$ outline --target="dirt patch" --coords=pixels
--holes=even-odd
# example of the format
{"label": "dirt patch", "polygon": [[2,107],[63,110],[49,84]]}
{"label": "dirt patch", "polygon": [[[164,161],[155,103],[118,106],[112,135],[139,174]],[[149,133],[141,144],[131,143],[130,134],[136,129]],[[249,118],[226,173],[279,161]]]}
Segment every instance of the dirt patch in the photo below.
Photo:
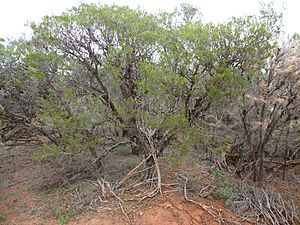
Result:
{"label": "dirt patch", "polygon": [[[24,190],[20,183],[5,190],[1,190],[1,196],[5,196],[6,200],[0,201],[0,214],[3,218],[0,224],[17,225],[31,225],[44,224],[46,221],[42,219],[40,214],[41,210],[39,207],[39,199],[33,194],[29,192]],[[49,224],[54,224],[57,223],[53,220],[49,219]]]}
{"label": "dirt patch", "polygon": [[[208,212],[202,209],[198,206],[194,204],[185,201],[180,198],[176,195],[172,194],[173,195],[168,195],[158,204],[151,206],[146,210],[140,212],[141,216],[138,224],[152,225],[153,224],[173,224],[175,225],[180,224],[184,225],[195,224],[207,224],[216,225],[220,223],[215,220]],[[228,222],[228,224],[232,224],[235,220],[237,223],[239,219],[232,213],[226,210],[219,201],[206,201],[202,199],[197,200],[203,204],[215,207],[217,209],[222,210],[222,214]],[[241,224],[247,224],[247,223],[240,221]]]}
{"label": "dirt patch", "polygon": [[[161,197],[158,197],[141,205],[129,213],[130,220],[127,220],[120,212],[120,210],[106,210],[98,207],[95,212],[91,216],[82,215],[72,219],[69,224],[76,225],[88,224],[89,225],[110,225],[114,224],[121,225],[127,224],[138,225],[154,225],[158,224],[171,225],[188,225],[192,224],[203,225],[216,225],[220,224],[209,214],[198,206],[185,201],[177,194],[165,194]],[[232,213],[225,209],[219,201],[206,201],[201,198],[201,202],[214,207],[220,209],[228,222],[227,224],[234,224],[234,222],[238,224],[251,224],[240,220]]]}
{"label": "dirt patch", "polygon": [[[1,197],[0,206],[1,224],[25,224],[79,224],[101,224],[105,225],[116,224],[143,224],[147,225],[154,224],[218,224],[209,214],[199,207],[183,200],[182,194],[167,194],[168,189],[163,196],[158,196],[128,209],[128,214],[129,220],[125,217],[117,205],[108,207],[107,205],[95,204],[91,210],[82,210],[80,214],[75,215],[70,213],[70,206],[74,207],[87,209],[92,201],[92,199],[97,197],[97,188],[91,184],[88,179],[77,181],[71,184],[65,184],[61,182],[53,183],[48,183],[51,188],[45,189],[45,185],[52,175],[53,180],[60,180],[55,175],[62,171],[53,164],[46,161],[40,162],[36,162],[32,160],[32,155],[36,149],[32,147],[16,147],[12,148],[2,148],[0,153],[1,167]],[[105,164],[101,175],[112,181],[123,176],[129,169],[135,165],[135,158],[121,152],[122,156],[118,155],[110,155],[108,161],[113,161],[113,164]],[[230,221],[233,217],[237,221],[237,217],[223,208],[219,202],[208,202],[206,203],[222,209]],[[118,169],[115,165],[119,165],[123,170]],[[78,166],[75,162],[73,165]]]}
{"label": "dirt patch", "polygon": [[[138,158],[124,152],[118,152],[109,156],[106,163],[101,170],[90,174],[86,174],[79,179],[72,182],[66,182],[66,178],[73,176],[74,169],[79,167],[88,162],[80,159],[73,159],[72,166],[62,169],[58,160],[54,164],[47,160],[39,162],[32,160],[32,155],[36,151],[34,147],[16,147],[10,148],[2,147],[0,151],[1,172],[0,177],[0,224],[7,225],[19,224],[24,225],[30,224],[39,225],[67,224],[74,225],[122,225],[126,224],[145,225],[168,224],[172,225],[205,224],[213,225],[221,224],[211,215],[198,205],[185,200],[181,189],[164,188],[164,194],[151,198],[140,203],[126,203],[124,206],[128,219],[124,215],[118,204],[102,203],[98,198],[98,187],[93,184],[100,176],[112,183],[121,178],[133,167],[138,163]],[[204,187],[211,184],[210,166],[191,161],[187,164],[174,165],[161,161],[163,173],[163,182],[168,183],[174,182],[174,173],[185,172],[189,177],[188,190],[195,201],[218,209],[227,224],[251,224],[246,221],[243,221],[233,213],[225,209],[221,201],[199,198],[199,191]]]}

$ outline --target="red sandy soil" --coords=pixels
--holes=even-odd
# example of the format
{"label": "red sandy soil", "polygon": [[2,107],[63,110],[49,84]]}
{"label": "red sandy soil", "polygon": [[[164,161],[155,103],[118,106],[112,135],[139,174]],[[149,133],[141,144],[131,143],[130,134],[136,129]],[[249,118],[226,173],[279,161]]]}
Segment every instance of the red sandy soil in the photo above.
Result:
{"label": "red sandy soil", "polygon": [[[0,194],[2,197],[0,200],[0,225],[53,225],[58,224],[58,220],[54,218],[49,218],[42,213],[41,207],[42,197],[29,189],[28,184],[37,179],[37,173],[34,168],[32,161],[23,151],[11,149],[7,150],[0,149]],[[124,225],[128,224],[139,225],[189,225],[193,224],[210,225],[216,225],[221,224],[214,219],[210,214],[198,205],[184,200],[182,193],[174,192],[170,193],[166,190],[162,196],[159,195],[142,203],[132,211],[128,213],[129,221],[124,215],[120,209],[104,209],[99,206],[92,212],[86,212],[72,217],[67,224],[72,225]],[[241,220],[235,215],[224,208],[220,201],[204,199],[198,198],[197,202],[220,209],[223,218],[227,220],[227,224],[251,224]]]}
{"label": "red sandy soil", "polygon": [[[130,221],[127,220],[120,210],[113,211],[100,208],[97,208],[93,214],[83,214],[74,217],[66,224],[75,225],[122,225],[126,224],[145,225],[154,225],[158,224],[163,225],[188,225],[192,224],[215,225],[221,224],[205,211],[195,204],[184,201],[178,194],[165,194],[161,197],[157,197],[147,205],[129,214]],[[0,214],[5,216],[5,220],[0,223],[4,225],[53,225],[59,223],[54,219],[46,219],[34,215],[32,211],[38,206],[39,201],[33,194],[23,190],[21,186],[17,184],[10,187],[4,191],[1,192],[1,195],[7,196],[7,199],[0,202]],[[232,213],[226,210],[219,201],[200,200],[202,204],[210,205],[222,210],[222,214],[229,222],[226,224],[234,224],[234,222],[238,222],[238,218]],[[245,222],[239,221],[239,224],[250,224]]]}

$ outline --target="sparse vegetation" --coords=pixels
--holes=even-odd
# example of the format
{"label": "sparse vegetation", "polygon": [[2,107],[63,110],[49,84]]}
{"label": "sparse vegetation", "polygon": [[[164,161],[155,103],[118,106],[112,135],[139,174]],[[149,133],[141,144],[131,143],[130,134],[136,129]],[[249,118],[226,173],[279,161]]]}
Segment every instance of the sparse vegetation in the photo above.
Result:
{"label": "sparse vegetation", "polygon": [[3,195],[0,195],[0,201],[3,201],[7,199],[7,196]]}
{"label": "sparse vegetation", "polygon": [[68,223],[73,214],[72,212],[63,212],[56,209],[56,210],[53,211],[53,216],[57,219],[58,225],[63,225]]}
{"label": "sparse vegetation", "polygon": [[217,182],[217,186],[215,192],[211,195],[214,197],[223,199],[225,201],[231,197],[236,191],[236,189],[233,184],[229,184],[228,181],[228,180],[222,173],[219,168],[216,168],[214,172],[214,178],[215,178]]}

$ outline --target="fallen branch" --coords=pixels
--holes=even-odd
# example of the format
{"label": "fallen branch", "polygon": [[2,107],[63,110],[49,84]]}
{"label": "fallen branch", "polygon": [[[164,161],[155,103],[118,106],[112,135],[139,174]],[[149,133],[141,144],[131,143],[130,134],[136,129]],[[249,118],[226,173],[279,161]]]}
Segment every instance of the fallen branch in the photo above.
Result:
{"label": "fallen branch", "polygon": [[185,200],[199,206],[209,214],[218,222],[221,224],[225,224],[227,223],[232,224],[236,224],[241,225],[239,222],[233,221],[227,219],[222,216],[222,209],[215,208],[214,206],[208,206],[199,202],[197,202],[189,198],[188,199],[187,189],[187,185],[188,179],[184,176],[180,174],[175,174],[179,177],[183,179],[184,179],[184,185],[183,189],[184,197]]}
{"label": "fallen branch", "polygon": [[127,219],[129,222],[130,220],[130,219],[125,211],[123,206],[121,202],[119,202],[119,205],[122,212]]}
{"label": "fallen branch", "polygon": [[298,165],[300,165],[300,159],[296,159],[298,160],[289,160],[285,162],[277,162],[275,161],[271,162],[278,165],[276,166],[274,166],[270,169],[273,170],[279,171],[277,170],[282,169],[288,167],[294,167]]}
{"label": "fallen branch", "polygon": [[95,164],[99,164],[105,156],[106,156],[113,150],[121,145],[125,145],[133,142],[129,141],[123,141],[125,142],[121,142],[117,143],[114,145],[104,150],[104,152],[96,159],[91,163],[90,164],[88,167],[89,167]]}
{"label": "fallen branch", "polygon": [[121,187],[121,185],[139,169],[151,156],[150,154],[149,156],[142,161],[134,168],[119,182],[115,185],[116,190],[117,189]]}
{"label": "fallen branch", "polygon": [[[123,204],[125,204],[124,200],[120,197],[114,192],[112,187],[109,182],[104,181],[104,179],[102,179],[100,180],[102,181],[98,180],[97,181],[98,184],[94,184],[101,187],[102,196],[105,197],[103,196],[107,193],[106,189],[106,187],[111,194],[111,195],[117,199],[119,203],[119,206],[122,212],[128,221],[130,221],[130,220],[126,212],[125,211]],[[101,202],[108,202],[103,200],[102,199],[99,195],[98,197]]]}

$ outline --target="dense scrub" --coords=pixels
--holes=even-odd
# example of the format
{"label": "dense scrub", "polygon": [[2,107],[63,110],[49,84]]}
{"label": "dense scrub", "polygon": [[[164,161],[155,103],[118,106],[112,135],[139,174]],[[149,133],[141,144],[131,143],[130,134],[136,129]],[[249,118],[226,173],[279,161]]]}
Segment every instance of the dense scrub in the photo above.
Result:
{"label": "dense scrub", "polygon": [[[110,152],[123,145],[130,146],[132,154],[141,155],[141,164],[129,173],[128,177],[140,170],[142,179],[155,181],[157,189],[161,189],[161,178],[158,160],[170,148],[175,159],[183,158],[191,148],[209,152],[221,169],[228,169],[245,180],[250,178],[260,186],[277,172],[282,170],[284,180],[286,170],[300,164],[300,126],[299,122],[300,108],[300,42],[298,37],[288,38],[282,43],[278,41],[281,33],[281,15],[268,6],[264,7],[258,15],[233,18],[227,22],[216,24],[201,22],[199,10],[189,5],[183,4],[178,12],[170,13],[150,14],[146,12],[118,6],[102,6],[82,4],[58,16],[46,16],[40,24],[31,23],[33,34],[30,40],[18,39],[0,47],[0,101],[1,135],[3,144],[13,141],[28,141],[38,137],[43,143],[36,157],[41,158],[51,155],[77,155],[88,151],[95,161],[85,167],[101,167]],[[126,182],[122,180],[117,187]]]}

